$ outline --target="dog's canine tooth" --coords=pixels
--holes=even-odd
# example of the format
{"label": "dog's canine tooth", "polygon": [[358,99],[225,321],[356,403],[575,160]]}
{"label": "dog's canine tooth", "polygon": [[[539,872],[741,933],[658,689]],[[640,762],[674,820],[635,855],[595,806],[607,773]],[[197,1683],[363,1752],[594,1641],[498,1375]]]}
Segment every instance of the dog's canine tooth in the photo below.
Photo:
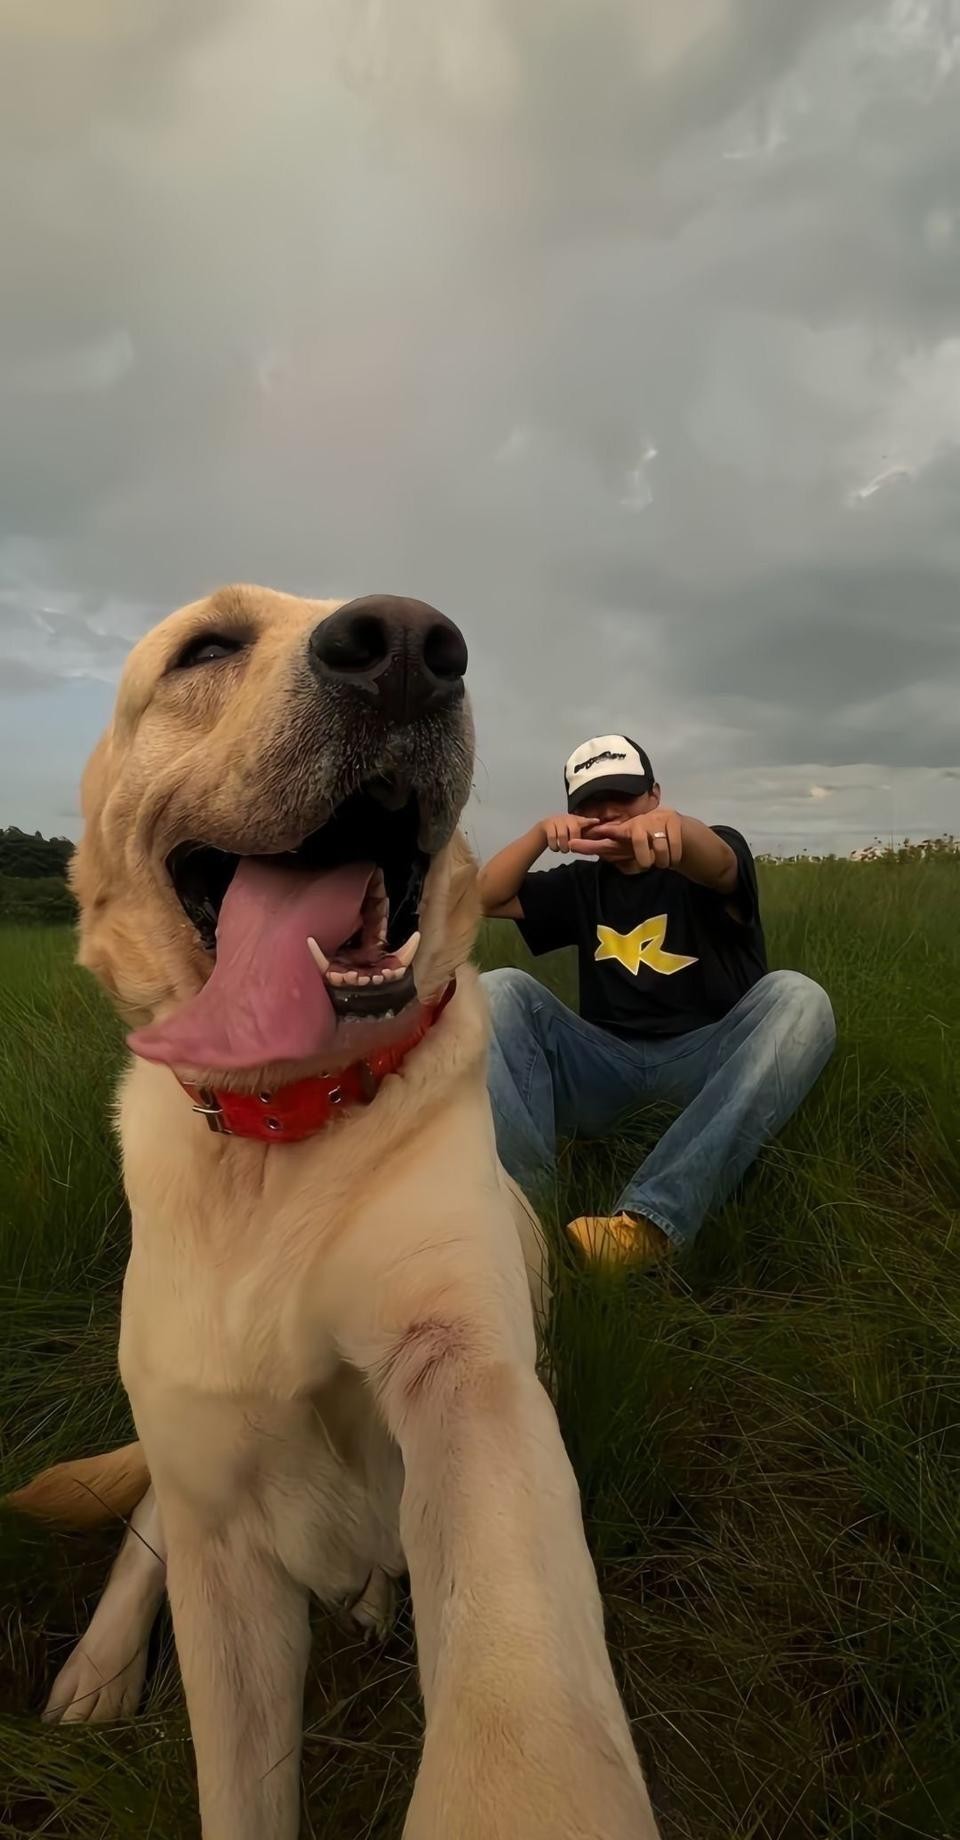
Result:
{"label": "dog's canine tooth", "polygon": [[405,944],[394,955],[399,965],[404,969],[409,968],[412,964],[420,945],[421,935],[419,931],[411,935]]}
{"label": "dog's canine tooth", "polygon": [[313,936],[308,936],[307,945],[312,958],[323,976],[327,977],[330,971],[330,965],[329,961]]}
{"label": "dog's canine tooth", "polygon": [[[326,982],[332,987],[348,987],[365,988],[371,986],[381,987],[387,982],[398,982],[404,977],[412,964],[420,945],[421,935],[416,931],[400,949],[391,955],[393,962],[377,970],[364,971],[358,968],[334,968],[314,937],[308,935],[307,944],[311,956]],[[383,911],[377,930],[377,938],[371,942],[381,951],[387,946],[386,901],[375,897],[371,905]],[[373,919],[375,915],[369,914],[367,920]]]}

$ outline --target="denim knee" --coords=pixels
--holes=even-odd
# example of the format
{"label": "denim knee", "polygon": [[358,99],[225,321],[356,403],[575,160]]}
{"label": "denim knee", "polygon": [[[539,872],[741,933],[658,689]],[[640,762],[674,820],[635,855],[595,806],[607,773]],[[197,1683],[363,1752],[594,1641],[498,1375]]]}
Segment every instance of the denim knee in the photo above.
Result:
{"label": "denim knee", "polygon": [[829,997],[822,987],[804,974],[793,970],[784,969],[769,973],[755,988],[758,996],[783,1016],[785,1025],[791,1027],[800,1025],[831,1051],[836,1041],[836,1026],[833,1008]]}
{"label": "denim knee", "polygon": [[480,980],[487,997],[493,1030],[497,1034],[518,1022],[527,1022],[533,1011],[541,989],[538,981],[527,973],[511,966],[485,972]]}

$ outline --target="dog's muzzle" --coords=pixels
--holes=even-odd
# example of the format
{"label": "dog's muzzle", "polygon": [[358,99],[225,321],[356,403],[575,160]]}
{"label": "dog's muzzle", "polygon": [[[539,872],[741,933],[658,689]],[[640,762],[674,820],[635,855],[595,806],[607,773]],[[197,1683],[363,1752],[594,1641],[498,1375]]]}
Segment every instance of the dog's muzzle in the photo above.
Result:
{"label": "dog's muzzle", "polygon": [[365,700],[385,724],[399,728],[463,700],[468,656],[466,642],[454,622],[422,601],[397,596],[369,596],[349,603],[316,627],[309,641],[309,665],[323,683],[351,689]]}

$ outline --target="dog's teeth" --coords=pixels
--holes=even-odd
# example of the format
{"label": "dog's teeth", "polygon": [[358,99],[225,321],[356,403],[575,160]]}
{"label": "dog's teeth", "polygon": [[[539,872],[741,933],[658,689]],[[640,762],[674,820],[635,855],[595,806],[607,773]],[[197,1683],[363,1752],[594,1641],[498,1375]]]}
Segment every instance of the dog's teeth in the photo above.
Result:
{"label": "dog's teeth", "polygon": [[327,980],[330,984],[339,986],[346,982],[346,974],[333,970],[327,972]]}
{"label": "dog's teeth", "polygon": [[324,978],[330,974],[330,966],[329,961],[313,936],[307,938],[307,945],[313,959]]}
{"label": "dog's teeth", "polygon": [[412,964],[420,945],[421,936],[419,932],[414,932],[402,948],[395,953],[395,958],[403,969],[409,968]]}
{"label": "dog's teeth", "polygon": [[396,981],[403,977],[404,973],[403,967],[397,966],[389,966],[384,969],[383,976],[386,981]]}
{"label": "dog's teeth", "polygon": [[385,982],[384,973],[374,973],[372,977],[372,983],[375,985],[381,985]]}
{"label": "dog's teeth", "polygon": [[369,985],[371,982],[371,977],[367,974],[356,974],[356,982],[362,987]]}

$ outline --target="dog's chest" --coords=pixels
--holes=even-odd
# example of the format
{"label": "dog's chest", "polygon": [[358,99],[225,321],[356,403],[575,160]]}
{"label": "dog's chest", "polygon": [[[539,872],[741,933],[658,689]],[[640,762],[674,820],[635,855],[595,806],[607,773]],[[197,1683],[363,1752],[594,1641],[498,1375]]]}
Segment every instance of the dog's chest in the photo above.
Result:
{"label": "dog's chest", "polygon": [[138,1232],[136,1227],[125,1281],[121,1338],[121,1365],[126,1385],[136,1384],[137,1374],[159,1388],[171,1384],[214,1396],[262,1395],[284,1399],[314,1394],[328,1383],[337,1364],[337,1353],[310,1283],[303,1273],[292,1272],[275,1248],[246,1247],[220,1257],[206,1247],[198,1256],[196,1244],[188,1245]]}
{"label": "dog's chest", "polygon": [[218,1526],[224,1518],[252,1507],[269,1541],[291,1574],[327,1601],[364,1584],[355,1574],[357,1564],[398,1569],[399,1549],[396,1530],[402,1473],[399,1457],[360,1374],[343,1365],[304,1284],[297,1286],[275,1263],[257,1260],[224,1271],[213,1262],[151,1257],[150,1242],[136,1234],[124,1291],[120,1357],[121,1371],[154,1475],[189,1505],[191,1514]]}

